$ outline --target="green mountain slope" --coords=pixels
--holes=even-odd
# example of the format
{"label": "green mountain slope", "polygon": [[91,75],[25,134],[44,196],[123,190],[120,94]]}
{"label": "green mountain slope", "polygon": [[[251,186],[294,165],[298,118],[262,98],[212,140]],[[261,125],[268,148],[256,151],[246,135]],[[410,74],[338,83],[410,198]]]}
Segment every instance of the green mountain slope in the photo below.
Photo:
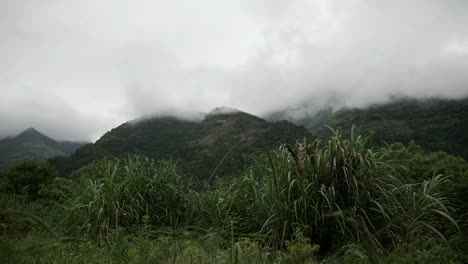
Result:
{"label": "green mountain slope", "polygon": [[227,113],[220,111],[214,111],[199,122],[182,120],[172,117],[160,117],[128,122],[112,130],[104,135],[94,144],[89,144],[79,149],[68,158],[57,158],[50,161],[62,174],[67,175],[93,161],[106,157],[116,156],[117,157],[129,154],[141,154],[157,160],[166,159],[174,159],[179,160],[179,165],[188,172],[203,178],[208,178],[223,159],[224,161],[217,171],[219,175],[229,174],[232,169],[232,161],[242,161],[242,156],[252,153],[263,148],[286,143],[292,143],[309,135],[304,127],[295,125],[287,121],[271,123],[260,118],[243,112]]}
{"label": "green mountain slope", "polygon": [[377,104],[363,109],[353,108],[344,108],[334,112],[325,110],[313,115],[300,119],[294,120],[295,123],[304,125],[316,136],[324,138],[328,137],[331,133],[327,126],[337,129],[346,136],[350,132],[350,128],[355,125],[364,133],[375,132],[376,143],[390,142],[398,142],[407,143],[413,140],[425,149],[430,151],[441,150],[461,156],[468,160],[468,98],[455,100],[435,99],[429,99],[421,100],[405,98],[396,100],[383,104]]}
{"label": "green mountain slope", "polygon": [[33,160],[45,160],[53,157],[69,155],[83,144],[72,142],[58,142],[42,134],[33,128],[29,128],[15,137],[11,138],[6,138],[0,141],[0,170],[5,170],[10,166],[26,159]]}
{"label": "green mountain slope", "polygon": [[289,120],[295,124],[302,125],[308,129],[312,134],[316,134],[328,121],[333,114],[333,107],[327,106],[313,114],[307,114],[308,111],[300,108],[294,108],[275,112],[267,114],[265,117],[266,120],[272,121]]}

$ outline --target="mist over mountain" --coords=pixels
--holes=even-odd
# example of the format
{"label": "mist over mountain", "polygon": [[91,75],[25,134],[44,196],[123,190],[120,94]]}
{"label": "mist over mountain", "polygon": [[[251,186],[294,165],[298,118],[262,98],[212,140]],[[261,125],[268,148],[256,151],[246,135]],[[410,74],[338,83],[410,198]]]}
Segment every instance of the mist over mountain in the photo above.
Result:
{"label": "mist over mountain", "polygon": [[11,166],[16,164],[24,160],[31,160],[42,161],[53,157],[70,155],[84,143],[60,141],[56,141],[44,135],[35,129],[34,128],[30,128],[14,137],[1,139],[0,142],[0,170],[4,170]]}
{"label": "mist over mountain", "polygon": [[302,126],[298,126],[288,121],[270,122],[253,115],[234,109],[223,107],[214,109],[200,121],[192,121],[171,116],[163,116],[148,118],[126,122],[106,133],[93,144],[84,145],[69,157],[57,158],[50,160],[63,175],[67,175],[99,159],[125,156],[129,154],[145,155],[155,160],[170,159],[178,160],[180,165],[188,174],[207,179],[215,175],[231,175],[235,166],[242,166],[243,158],[257,151],[287,143],[291,144],[310,136],[307,130]]}
{"label": "mist over mountain", "polygon": [[468,159],[468,107],[468,97],[460,99],[451,99],[429,98],[425,99],[409,98],[394,98],[388,102],[360,108],[352,107],[345,107],[337,109],[326,107],[321,110],[308,113],[306,107],[277,111],[266,116],[268,120],[276,121],[284,119],[292,121],[296,124],[305,126],[315,137],[326,138],[332,134],[328,127],[339,130],[343,135],[348,136],[352,126],[356,126],[363,133],[375,133],[375,142],[379,144],[385,143],[401,142],[406,144],[412,141],[430,151],[437,151],[442,150]]}
{"label": "mist over mountain", "polygon": [[310,263],[394,263],[468,263],[468,0],[86,0],[0,0],[0,263],[273,263],[277,264]]}
{"label": "mist over mountain", "polygon": [[468,0],[85,0],[0,0],[0,263],[272,263],[279,264],[308,263],[334,264],[367,263],[435,263],[468,264]]}
{"label": "mist over mountain", "polygon": [[[0,2],[0,90],[0,136],[13,135],[28,127],[34,127],[54,138],[65,140],[95,140],[111,128],[138,117],[171,112],[180,114],[206,112],[220,105],[229,105],[259,116],[286,108],[294,108],[303,104],[314,106],[308,112],[317,111],[330,104],[335,109],[343,106],[360,107],[386,102],[393,94],[421,98],[432,96],[453,99],[468,96],[468,36],[468,2],[464,0],[375,1],[371,0],[330,1],[314,0],[281,1],[259,0],[217,1],[213,0],[187,1],[137,0],[130,5],[124,1],[102,0],[50,0],[46,1],[26,0],[20,1],[6,0]],[[103,9],[108,11],[103,19]]]}

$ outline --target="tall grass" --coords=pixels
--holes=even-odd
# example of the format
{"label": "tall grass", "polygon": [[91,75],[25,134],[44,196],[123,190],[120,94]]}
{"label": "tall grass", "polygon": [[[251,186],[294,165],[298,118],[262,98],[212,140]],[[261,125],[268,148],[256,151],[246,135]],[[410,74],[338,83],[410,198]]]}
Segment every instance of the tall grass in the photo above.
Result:
{"label": "tall grass", "polygon": [[187,195],[190,189],[190,181],[182,178],[177,172],[175,163],[163,161],[156,163],[144,157],[130,156],[121,160],[108,160],[100,162],[88,174],[83,176],[81,185],[65,204],[65,208],[69,212],[68,217],[65,221],[67,225],[77,227],[79,232],[102,236],[108,234],[110,230],[139,224],[145,221],[157,226],[184,226],[188,209]]}
{"label": "tall grass", "polygon": [[274,151],[267,151],[252,159],[252,165],[230,183],[225,183],[199,191],[192,189],[189,181],[178,175],[175,164],[171,162],[155,163],[147,158],[131,156],[121,160],[109,160],[98,163],[82,180],[81,185],[64,206],[69,212],[66,222],[68,226],[76,226],[80,232],[102,237],[113,229],[138,225],[144,220],[157,227],[191,228],[208,233],[215,232],[228,240],[232,237],[248,237],[259,241],[275,250],[285,248],[286,241],[292,239],[299,229],[311,243],[319,244],[323,251],[339,248],[347,243],[366,245],[373,250],[383,251],[387,246],[410,241],[421,235],[432,234],[443,237],[445,223],[451,223],[456,227],[456,221],[450,217],[451,211],[450,202],[439,189],[448,179],[441,174],[421,183],[408,183],[393,166],[384,162],[387,149],[376,151],[369,145],[370,138],[357,135],[353,132],[348,140],[337,133],[327,142],[315,141],[309,144],[305,141],[292,146],[285,145]]}
{"label": "tall grass", "polygon": [[[130,262],[138,257],[142,263],[193,261],[192,256],[208,259],[215,263],[223,262],[230,263],[249,259],[256,262],[299,263],[303,262],[316,263],[318,250],[331,262],[348,259],[349,263],[362,262],[375,263],[393,249],[404,250],[414,242],[436,237],[444,239],[450,226],[457,228],[457,223],[452,217],[451,201],[446,198],[447,177],[440,174],[421,182],[405,179],[407,171],[397,168],[398,164],[385,162],[390,154],[389,149],[373,149],[369,138],[353,133],[348,140],[336,133],[329,141],[299,142],[293,146],[287,145],[252,157],[250,164],[238,177],[201,189],[193,187],[189,178],[179,175],[174,162],[166,161],[157,162],[138,156],[101,161],[86,171],[76,183],[65,179],[55,180],[39,193],[48,201],[35,201],[39,209],[46,208],[47,223],[57,223],[58,234],[47,233],[47,237],[61,237],[61,234],[96,239],[90,247],[97,256],[104,257],[100,261],[105,263],[108,257],[124,258]],[[60,244],[43,257],[66,260],[69,252],[73,252],[73,245]],[[20,207],[20,200],[4,196],[0,201],[3,208]],[[17,224],[17,230],[32,230]],[[90,242],[81,240],[78,245]],[[169,229],[177,232],[161,232]]]}
{"label": "tall grass", "polygon": [[[391,166],[383,162],[384,152],[376,152],[368,145],[369,138],[352,134],[350,139],[344,139],[337,133],[327,142],[315,141],[310,144],[303,142],[294,146],[283,146],[279,150],[267,152],[254,160],[254,165],[247,169],[243,175],[235,180],[225,191],[229,193],[229,199],[223,198],[221,204],[224,209],[224,214],[205,214],[211,219],[217,217],[218,221],[234,221],[236,232],[247,236],[253,233],[263,235],[264,243],[276,249],[283,248],[286,240],[291,240],[296,230],[301,230],[312,242],[320,245],[325,251],[336,248],[349,241],[366,245],[377,250],[382,250],[386,245],[409,239],[413,233],[424,234],[429,232],[441,235],[437,223],[442,220],[456,224],[450,216],[449,202],[440,195],[438,188],[446,178],[439,176],[421,184],[406,184]],[[210,203],[208,212],[213,213],[219,211],[219,198],[218,204]],[[213,197],[205,196],[205,204]],[[224,222],[223,227],[229,226]]]}

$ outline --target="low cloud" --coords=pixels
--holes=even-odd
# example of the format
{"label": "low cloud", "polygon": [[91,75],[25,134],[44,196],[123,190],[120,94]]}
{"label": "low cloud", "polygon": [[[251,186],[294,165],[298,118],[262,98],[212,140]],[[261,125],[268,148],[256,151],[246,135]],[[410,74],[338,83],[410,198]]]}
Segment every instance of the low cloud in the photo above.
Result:
{"label": "low cloud", "polygon": [[0,2],[0,87],[2,94],[0,101],[0,136],[13,133],[23,128],[34,126],[58,138],[69,139],[96,139],[103,132],[125,121],[139,117],[172,113],[183,116],[208,111],[223,104],[260,115],[282,109],[295,109],[295,115],[316,111],[324,106],[362,106],[385,101],[395,95],[418,97],[438,96],[451,99],[468,95],[468,2],[461,0],[376,1],[372,0],[330,1],[321,0],[275,1],[268,0],[250,1],[181,0],[171,1],[112,1],[72,0],[23,1],[8,0]]}

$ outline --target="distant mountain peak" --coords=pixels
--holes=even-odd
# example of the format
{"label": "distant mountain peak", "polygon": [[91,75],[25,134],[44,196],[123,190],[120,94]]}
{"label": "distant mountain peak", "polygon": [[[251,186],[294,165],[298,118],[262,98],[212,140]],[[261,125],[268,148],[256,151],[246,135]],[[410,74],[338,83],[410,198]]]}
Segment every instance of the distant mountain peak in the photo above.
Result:
{"label": "distant mountain peak", "polygon": [[[270,123],[259,117],[228,107],[218,107],[210,112],[201,122],[189,122],[171,118],[166,119],[162,118],[147,119],[134,125],[126,123],[111,130],[93,144],[83,146],[68,158],[53,160],[52,164],[64,175],[68,175],[77,169],[94,161],[108,157],[122,157],[130,153],[146,156],[157,161],[167,159],[173,159],[177,160],[183,171],[192,171],[195,176],[207,177],[215,170],[220,175],[230,174],[229,164],[236,162],[243,162],[243,157],[266,147],[276,147],[283,143],[292,143],[303,138],[309,134],[304,127],[295,125],[291,123]],[[228,157],[218,169],[224,157]]]}
{"label": "distant mountain peak", "polygon": [[64,156],[70,154],[83,144],[79,143],[71,142],[58,142],[43,134],[34,128],[30,127],[14,137],[0,140],[0,171],[7,169],[11,166],[14,165],[23,160],[46,160],[46,159],[58,156]]}
{"label": "distant mountain peak", "polygon": [[31,133],[37,134],[41,134],[39,131],[32,127],[31,127],[27,129],[22,132],[21,134],[26,133],[32,134]]}
{"label": "distant mountain peak", "polygon": [[219,107],[218,107],[209,112],[208,115],[217,115],[230,114],[237,113],[241,112],[241,111],[235,108],[223,106]]}
{"label": "distant mountain peak", "polygon": [[22,132],[16,136],[16,138],[27,137],[46,137],[45,135],[41,133],[37,130],[34,128],[30,127]]}

